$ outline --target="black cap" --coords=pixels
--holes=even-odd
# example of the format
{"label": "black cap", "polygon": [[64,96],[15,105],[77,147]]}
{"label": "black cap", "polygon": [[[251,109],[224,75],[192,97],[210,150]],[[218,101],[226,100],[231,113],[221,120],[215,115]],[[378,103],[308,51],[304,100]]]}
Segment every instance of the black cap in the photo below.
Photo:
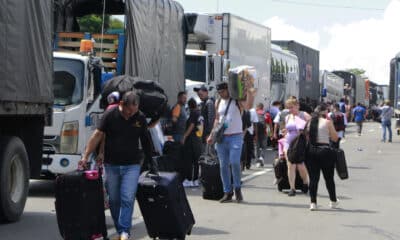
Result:
{"label": "black cap", "polygon": [[228,84],[225,82],[220,82],[222,83],[218,83],[216,86],[217,91],[225,89],[228,89]]}
{"label": "black cap", "polygon": [[195,87],[192,89],[196,92],[198,92],[200,90],[209,92],[208,91],[208,90],[206,86],[204,85],[203,85],[199,87]]}

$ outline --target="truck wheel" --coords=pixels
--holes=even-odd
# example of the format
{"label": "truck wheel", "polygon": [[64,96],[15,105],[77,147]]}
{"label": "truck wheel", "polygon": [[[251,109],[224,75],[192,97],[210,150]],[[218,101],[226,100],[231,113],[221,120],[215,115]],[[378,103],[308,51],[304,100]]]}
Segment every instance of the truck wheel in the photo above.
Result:
{"label": "truck wheel", "polygon": [[29,165],[27,153],[23,143],[18,137],[0,137],[0,191],[0,221],[7,222],[13,222],[18,221],[23,212],[27,198],[29,183]]}

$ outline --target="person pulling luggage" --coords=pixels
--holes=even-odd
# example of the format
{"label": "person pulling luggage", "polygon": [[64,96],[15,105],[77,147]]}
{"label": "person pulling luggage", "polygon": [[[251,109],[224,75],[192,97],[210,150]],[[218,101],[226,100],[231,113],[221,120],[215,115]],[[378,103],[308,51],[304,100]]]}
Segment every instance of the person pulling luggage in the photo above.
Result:
{"label": "person pulling luggage", "polygon": [[[110,211],[120,240],[129,240],[132,223],[132,216],[134,208],[134,203],[138,182],[139,175],[141,170],[141,165],[145,157],[150,160],[152,156],[151,139],[148,130],[146,119],[143,113],[139,111],[139,97],[134,91],[128,91],[123,95],[118,107],[113,108],[105,112],[97,128],[88,141],[84,154],[79,162],[79,166],[83,168],[87,164],[90,154],[95,151],[101,141],[105,136],[104,155],[104,162],[106,177],[106,186],[109,196]],[[141,143],[143,150],[139,148],[139,138]]]}

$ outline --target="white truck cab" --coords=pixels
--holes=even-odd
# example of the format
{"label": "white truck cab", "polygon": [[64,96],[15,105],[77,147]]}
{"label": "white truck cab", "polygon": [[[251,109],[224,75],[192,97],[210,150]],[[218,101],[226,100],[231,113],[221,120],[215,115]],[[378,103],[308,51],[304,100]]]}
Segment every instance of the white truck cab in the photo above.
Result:
{"label": "white truck cab", "polygon": [[54,52],[54,94],[53,121],[52,125],[45,128],[44,137],[43,152],[42,175],[48,177],[73,171],[77,169],[79,161],[83,152],[88,139],[96,128],[96,124],[103,111],[99,106],[101,69],[99,58],[68,53]]}

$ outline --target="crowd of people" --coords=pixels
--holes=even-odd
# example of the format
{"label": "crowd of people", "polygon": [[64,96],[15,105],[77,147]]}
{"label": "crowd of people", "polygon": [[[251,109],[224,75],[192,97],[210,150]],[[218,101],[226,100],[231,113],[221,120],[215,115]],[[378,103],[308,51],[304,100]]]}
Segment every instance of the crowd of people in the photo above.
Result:
{"label": "crowd of people", "polygon": [[[317,210],[317,191],[321,171],[325,180],[329,195],[331,209],[338,206],[334,178],[335,157],[332,153],[332,148],[339,148],[340,140],[344,138],[346,126],[350,120],[356,122],[358,135],[361,135],[363,123],[368,111],[359,103],[351,109],[343,98],[339,103],[307,104],[304,100],[291,97],[283,104],[277,100],[267,109],[263,103],[256,103],[254,107],[255,88],[246,88],[247,97],[243,100],[232,99],[226,82],[217,85],[218,99],[213,99],[208,94],[209,89],[205,85],[194,89],[201,101],[200,105],[192,98],[188,100],[186,92],[180,92],[177,97],[177,103],[171,108],[172,134],[173,141],[182,145],[184,162],[180,169],[184,187],[199,187],[199,158],[208,146],[215,146],[219,160],[221,181],[223,186],[223,197],[218,201],[222,203],[231,202],[234,196],[239,204],[244,198],[241,179],[242,171],[250,169],[254,160],[260,167],[264,166],[265,147],[269,146],[278,150],[278,158],[286,161],[289,186],[288,196],[296,196],[296,172],[298,172],[302,182],[301,191],[306,194],[309,190],[310,202],[310,210]],[[107,178],[106,183],[111,213],[117,230],[121,239],[128,239],[130,234],[133,205],[137,188],[137,183],[144,159],[152,157],[151,139],[145,117],[138,109],[140,102],[135,92],[128,92],[120,97],[116,92],[109,95],[110,106],[105,113],[99,125],[87,145],[86,150],[79,164],[84,167],[89,157],[101,144],[104,154],[100,160],[104,162]],[[387,100],[380,110],[380,115],[383,132],[381,142],[392,142],[391,119],[394,111]],[[309,144],[307,155],[301,156],[293,154],[294,145],[299,142],[299,136],[305,136]],[[222,124],[224,128],[223,137],[215,143],[216,127]]]}

